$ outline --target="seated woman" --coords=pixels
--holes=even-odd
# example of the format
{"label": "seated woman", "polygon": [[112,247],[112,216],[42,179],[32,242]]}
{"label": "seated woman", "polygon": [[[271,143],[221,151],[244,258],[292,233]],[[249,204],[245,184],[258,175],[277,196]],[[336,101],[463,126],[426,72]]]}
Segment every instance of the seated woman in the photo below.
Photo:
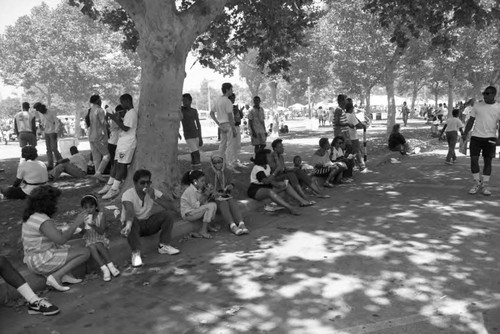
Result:
{"label": "seated woman", "polygon": [[22,148],[22,158],[25,159],[20,162],[17,172],[16,179],[11,187],[5,188],[0,188],[0,192],[8,199],[24,199],[36,188],[47,183],[48,181],[48,174],[46,165],[37,159],[38,156],[36,148],[32,146],[26,146]]}
{"label": "seated woman", "polygon": [[212,235],[208,233],[208,231],[215,232],[219,229],[215,226],[208,226],[214,221],[217,208],[217,204],[213,202],[208,202],[209,197],[207,191],[205,175],[203,172],[196,170],[191,170],[184,174],[181,181],[183,184],[188,185],[181,197],[180,208],[182,218],[188,221],[194,221],[202,219],[202,225],[199,233],[191,233],[191,237],[211,239]]}
{"label": "seated woman", "polygon": [[271,151],[267,149],[265,149],[256,153],[254,160],[255,165],[251,171],[250,180],[250,185],[247,191],[249,197],[259,201],[269,198],[281,206],[286,208],[292,215],[301,215],[289,203],[282,198],[279,194],[284,192],[286,193],[299,202],[301,207],[311,206],[311,202],[308,202],[298,195],[294,189],[288,183],[288,181],[275,181],[273,176],[271,174],[271,170],[267,162]]}
{"label": "seated woman", "polygon": [[331,188],[335,187],[333,183],[340,183],[341,181],[343,171],[347,169],[347,166],[337,163],[333,163],[330,159],[330,154],[331,146],[327,138],[321,138],[319,141],[320,148],[313,154],[312,159],[312,163],[314,167],[313,175],[316,176],[326,178],[324,185],[326,187]]}
{"label": "seated woman", "polygon": [[76,228],[83,224],[86,213],[82,210],[65,231],[60,231],[51,217],[57,212],[57,200],[61,194],[60,190],[49,185],[43,185],[33,190],[28,198],[28,203],[23,215],[22,237],[24,252],[24,262],[33,273],[48,276],[46,284],[54,288],[59,291],[68,291],[70,288],[61,284],[68,283],[72,284],[81,282],[81,280],[75,278],[69,274],[71,270],[84,263],[88,260],[90,254],[88,249],[81,245],[66,244],[75,232]]}
{"label": "seated woman", "polygon": [[344,151],[344,144],[345,142],[343,136],[337,136],[332,140],[332,144],[330,160],[335,163],[341,163],[345,164],[345,169],[342,174],[342,182],[348,182],[352,181],[353,169],[355,165],[354,158],[354,154],[346,154]]}
{"label": "seated woman", "polygon": [[400,132],[400,124],[394,124],[393,128],[388,140],[388,148],[392,151],[399,151],[402,155],[406,155],[411,152],[410,151],[410,147],[408,143],[406,141],[404,137]]}
{"label": "seated woman", "polygon": [[213,186],[212,196],[215,200],[218,208],[224,220],[228,225],[232,233],[236,235],[248,234],[249,232],[245,225],[236,201],[232,198],[231,193],[234,188],[234,184],[232,182],[232,173],[230,169],[225,168],[225,164],[222,156],[217,152],[211,156],[211,166],[212,168],[207,175],[209,184]]}

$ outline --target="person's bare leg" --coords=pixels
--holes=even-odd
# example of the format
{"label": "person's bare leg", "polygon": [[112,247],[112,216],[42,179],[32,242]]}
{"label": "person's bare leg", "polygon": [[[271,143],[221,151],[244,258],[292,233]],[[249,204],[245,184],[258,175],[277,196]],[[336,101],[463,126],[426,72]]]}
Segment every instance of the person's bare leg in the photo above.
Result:
{"label": "person's bare leg", "polygon": [[63,267],[59,269],[51,274],[56,280],[60,285],[62,276],[66,274],[81,264],[85,263],[88,259],[90,255],[90,251],[86,248],[77,248],[71,247],[68,252],[67,260]]}
{"label": "person's bare leg", "polygon": [[300,215],[293,207],[274,191],[268,188],[261,188],[263,189],[259,189],[255,195],[255,199],[259,201],[269,198],[275,202],[279,205],[286,208],[290,213],[296,215]]}
{"label": "person's bare leg", "polygon": [[304,199],[296,192],[294,188],[289,185],[286,187],[286,191],[288,195],[289,195],[296,200],[302,205],[306,205],[310,203]]}

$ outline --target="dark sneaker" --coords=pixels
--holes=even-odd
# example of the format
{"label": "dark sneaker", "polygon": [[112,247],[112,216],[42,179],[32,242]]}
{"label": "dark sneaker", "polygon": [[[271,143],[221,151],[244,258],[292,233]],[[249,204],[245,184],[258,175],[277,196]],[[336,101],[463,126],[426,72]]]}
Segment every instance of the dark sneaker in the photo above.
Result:
{"label": "dark sneaker", "polygon": [[52,305],[49,301],[44,298],[38,300],[33,303],[28,303],[28,313],[32,315],[41,314],[46,316],[55,315],[59,313],[60,311],[58,307],[54,305]]}

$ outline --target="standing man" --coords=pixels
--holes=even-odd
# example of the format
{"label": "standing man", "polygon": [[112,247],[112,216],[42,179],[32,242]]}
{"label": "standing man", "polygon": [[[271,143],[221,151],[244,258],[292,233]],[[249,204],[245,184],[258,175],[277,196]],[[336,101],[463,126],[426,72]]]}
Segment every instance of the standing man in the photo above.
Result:
{"label": "standing man", "polygon": [[102,175],[103,172],[110,160],[110,154],[108,150],[108,135],[107,124],[104,111],[101,107],[102,103],[101,99],[99,95],[92,95],[90,98],[91,107],[88,115],[89,125],[88,129],[89,141],[94,165],[96,169],[94,177],[98,180],[104,182],[105,180]]}
{"label": "standing man", "polygon": [[14,131],[18,138],[20,147],[22,148],[28,145],[31,146],[37,146],[36,131],[36,120],[34,115],[29,112],[30,106],[29,102],[22,102],[22,110],[15,114],[14,119]]}
{"label": "standing man", "polygon": [[[229,83],[223,83],[221,88],[223,95],[216,100],[213,111],[211,111],[211,116],[220,129],[221,137],[219,148],[219,153],[227,162],[231,156],[230,148],[237,135],[237,131],[235,125],[233,111],[233,105],[229,99],[229,97],[233,92],[233,86]],[[239,173],[234,167],[228,163],[226,167],[235,173]]]}
{"label": "standing man", "polygon": [[254,104],[253,108],[249,111],[248,116],[248,120],[249,130],[251,138],[251,142],[254,147],[255,154],[264,149],[266,145],[267,133],[265,122],[265,113],[264,109],[260,106],[261,100],[259,96],[255,96],[253,100]]}
{"label": "standing man", "polygon": [[[191,170],[201,170],[201,160],[199,148],[203,145],[201,126],[199,119],[199,115],[197,110],[191,107],[192,101],[192,96],[189,94],[182,94],[182,104],[181,111],[182,119],[181,119],[183,130],[184,138],[188,147],[191,157]],[[181,139],[180,133],[178,138]]]}
{"label": "standing man", "polygon": [[230,157],[227,163],[235,167],[241,167],[238,157],[239,153],[241,149],[241,131],[240,129],[241,121],[243,118],[243,108],[240,109],[235,103],[236,96],[234,93],[229,96],[229,99],[233,105],[233,114],[235,125],[236,132],[236,136],[229,147]]}
{"label": "standing man", "polygon": [[57,117],[54,112],[48,110],[44,104],[38,102],[34,104],[34,108],[39,114],[43,125],[45,136],[47,154],[48,164],[47,169],[52,170],[54,166],[54,156],[56,160],[56,162],[59,161],[63,158],[58,150],[58,141],[57,136],[59,124]]}
{"label": "standing man", "polygon": [[[123,193],[121,201],[123,206],[121,220],[124,226],[120,232],[127,238],[132,252],[132,267],[142,266],[142,261],[140,253],[141,246],[140,237],[152,235],[160,232],[158,251],[161,254],[175,255],[181,252],[170,245],[172,236],[171,236],[174,220],[167,211],[174,207],[163,195],[160,191],[151,187],[151,172],[144,169],[138,169],[133,176],[134,187],[127,190]],[[154,202],[164,208],[156,214],[152,212]]]}
{"label": "standing man", "polygon": [[335,109],[334,114],[333,120],[334,130],[334,136],[344,136],[343,132],[347,131],[347,119],[345,113],[345,109],[347,101],[347,96],[342,94],[341,94],[337,96],[338,107]]}
{"label": "standing man", "polygon": [[401,111],[402,118],[403,120],[404,126],[407,126],[408,119],[410,111],[407,105],[406,101],[404,101],[403,104]]}
{"label": "standing man", "polygon": [[[469,132],[474,127],[471,134],[470,145],[471,169],[474,182],[473,187],[469,190],[469,194],[476,194],[481,190],[483,195],[490,196],[489,184],[492,167],[492,160],[495,155],[497,136],[497,125],[500,119],[500,105],[495,99],[498,90],[492,86],[488,86],[482,93],[484,100],[476,103],[471,110],[469,119],[466,125],[465,130],[462,136],[465,141]],[[480,174],[479,157],[482,151],[484,165],[483,170],[482,181]]]}

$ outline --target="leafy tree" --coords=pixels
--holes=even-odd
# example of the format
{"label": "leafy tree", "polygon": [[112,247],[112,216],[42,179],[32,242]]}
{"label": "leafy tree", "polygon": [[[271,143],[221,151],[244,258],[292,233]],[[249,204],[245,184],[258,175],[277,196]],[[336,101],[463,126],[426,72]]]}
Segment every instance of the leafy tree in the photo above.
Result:
{"label": "leafy tree", "polygon": [[9,97],[0,101],[0,119],[12,119],[15,114],[16,113],[21,110],[21,104],[19,98],[17,98]]}
{"label": "leafy tree", "polygon": [[141,60],[141,89],[139,107],[138,143],[132,169],[146,168],[152,171],[154,182],[163,190],[170,190],[178,183],[179,171],[177,160],[177,137],[180,116],[179,105],[185,73],[185,63],[188,52],[193,48],[198,50],[201,65],[217,68],[217,61],[229,55],[242,55],[252,48],[260,50],[257,58],[259,66],[267,66],[273,71],[279,71],[289,65],[286,58],[293,46],[302,42],[304,27],[312,26],[316,13],[312,5],[316,2],[311,0],[290,0],[268,1],[242,0],[194,0],[190,1],[158,0],[141,1],[133,0],[116,0],[122,8],[97,8],[93,0],[69,0],[73,4],[78,5],[83,12],[92,17],[101,18],[116,29],[126,33],[126,46],[136,48]]}

